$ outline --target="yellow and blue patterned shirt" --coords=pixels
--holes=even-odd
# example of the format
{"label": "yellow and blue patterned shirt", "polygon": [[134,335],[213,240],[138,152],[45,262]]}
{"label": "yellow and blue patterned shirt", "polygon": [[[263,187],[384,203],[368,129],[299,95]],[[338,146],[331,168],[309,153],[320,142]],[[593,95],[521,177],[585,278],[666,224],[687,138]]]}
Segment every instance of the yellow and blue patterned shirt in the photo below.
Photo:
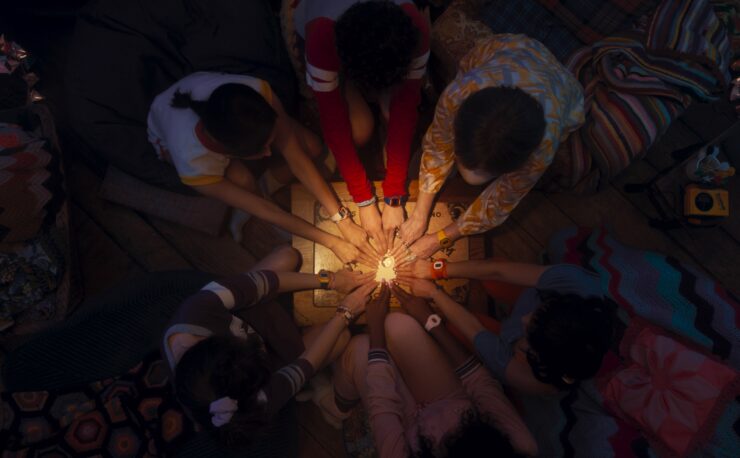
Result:
{"label": "yellow and blue patterned shirt", "polygon": [[436,107],[434,119],[424,138],[420,177],[420,191],[437,194],[452,170],[454,163],[454,121],[460,105],[473,93],[484,88],[501,86],[518,87],[537,100],[543,108],[547,126],[542,141],[521,169],[496,177],[457,221],[462,235],[482,233],[503,223],[522,198],[530,191],[551,163],[560,143],[584,122],[583,88],[575,78],[540,42],[522,35],[500,34],[479,43],[461,60],[458,73],[442,94]]}

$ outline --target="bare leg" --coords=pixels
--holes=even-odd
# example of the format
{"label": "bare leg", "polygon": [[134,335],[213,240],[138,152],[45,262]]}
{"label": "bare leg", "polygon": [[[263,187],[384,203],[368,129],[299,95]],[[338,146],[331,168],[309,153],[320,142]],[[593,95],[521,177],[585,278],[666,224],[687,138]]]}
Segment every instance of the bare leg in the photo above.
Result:
{"label": "bare leg", "polygon": [[352,131],[352,134],[355,145],[362,146],[366,144],[370,139],[372,135],[374,127],[374,116],[367,103],[358,89],[350,82],[345,82],[344,87],[344,95],[347,103]]}
{"label": "bare leg", "polygon": [[[346,328],[339,336],[334,346],[320,367],[314,369],[318,371],[337,360],[345,349],[350,339],[350,334]],[[324,330],[324,324],[309,326],[308,328],[304,329],[303,336],[303,342],[306,347],[310,346],[315,340]]]}
{"label": "bare leg", "polygon": [[282,245],[277,247],[268,255],[253,266],[251,271],[262,270],[270,270],[279,272],[296,271],[300,266],[302,260],[299,252],[295,249],[288,245]]}
{"label": "bare leg", "polygon": [[448,360],[434,340],[421,326],[418,322],[409,316],[401,313],[391,313],[386,317],[385,329],[388,346],[391,355],[401,374],[406,385],[418,403],[429,403],[445,398],[462,387]]}
{"label": "bare leg", "polygon": [[225,177],[234,184],[247,190],[254,193],[258,193],[257,189],[256,180],[251,172],[241,161],[232,159],[226,170]]}

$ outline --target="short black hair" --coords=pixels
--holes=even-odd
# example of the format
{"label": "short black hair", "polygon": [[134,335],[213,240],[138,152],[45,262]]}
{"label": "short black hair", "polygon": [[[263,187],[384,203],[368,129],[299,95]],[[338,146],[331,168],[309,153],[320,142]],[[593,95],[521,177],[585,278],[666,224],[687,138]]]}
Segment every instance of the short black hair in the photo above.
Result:
{"label": "short black hair", "polygon": [[239,156],[249,156],[259,153],[266,145],[272,133],[278,115],[263,96],[247,85],[236,83],[228,83],[217,87],[205,101],[193,100],[189,92],[176,91],[171,102],[172,107],[185,109],[189,108],[196,112],[208,133],[233,154]]}
{"label": "short black hair", "polygon": [[539,291],[541,303],[533,313],[526,332],[529,349],[527,356],[530,365],[536,378],[542,382],[550,384],[562,389],[572,388],[578,384],[567,384],[562,377],[573,378],[576,382],[593,377],[599,371],[604,356],[610,348],[613,340],[616,315],[616,304],[599,297],[584,298],[574,294],[562,294],[552,291]]}
{"label": "short black hair", "polygon": [[444,444],[435,444],[428,438],[424,436],[419,436],[419,450],[416,455],[417,458],[460,457],[470,458],[495,456],[499,458],[513,458],[522,456],[514,450],[508,437],[504,435],[501,431],[494,427],[491,419],[474,408],[470,408],[461,415],[461,421],[458,429],[448,434],[444,439]]}
{"label": "short black hair", "polygon": [[[268,383],[270,375],[269,366],[256,338],[241,339],[231,336],[212,336],[201,341],[186,351],[176,366],[175,375],[175,390],[177,399],[193,416],[200,425],[209,430],[215,430],[216,434],[225,445],[233,447],[247,445],[261,432],[268,423],[267,413],[263,402],[258,399],[259,390]],[[212,424],[212,416],[209,410],[211,403],[224,397],[229,397],[237,400],[238,409],[229,422],[218,428]]]}
{"label": "short black hair", "polygon": [[480,90],[468,96],[459,108],[454,121],[455,153],[462,166],[471,169],[484,169],[489,172],[498,175],[514,171],[521,167],[540,144],[544,135],[546,124],[543,108],[537,100],[519,88],[515,87],[488,87]]}
{"label": "short black hair", "polygon": [[380,90],[387,88],[401,81],[408,72],[411,61],[420,39],[418,30],[414,25],[411,19],[400,6],[390,1],[382,0],[370,0],[356,3],[346,10],[338,19],[335,25],[335,35],[337,51],[341,62],[344,75],[361,89]]}

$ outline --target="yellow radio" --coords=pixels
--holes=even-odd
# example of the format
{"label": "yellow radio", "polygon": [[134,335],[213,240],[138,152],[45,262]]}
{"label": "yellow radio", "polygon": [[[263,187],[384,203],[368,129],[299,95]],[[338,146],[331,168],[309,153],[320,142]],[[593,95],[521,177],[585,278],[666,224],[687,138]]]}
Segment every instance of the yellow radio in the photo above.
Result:
{"label": "yellow radio", "polygon": [[684,198],[684,215],[689,218],[697,218],[708,217],[713,218],[729,216],[729,194],[726,189],[705,187],[695,184],[691,184],[685,187]]}

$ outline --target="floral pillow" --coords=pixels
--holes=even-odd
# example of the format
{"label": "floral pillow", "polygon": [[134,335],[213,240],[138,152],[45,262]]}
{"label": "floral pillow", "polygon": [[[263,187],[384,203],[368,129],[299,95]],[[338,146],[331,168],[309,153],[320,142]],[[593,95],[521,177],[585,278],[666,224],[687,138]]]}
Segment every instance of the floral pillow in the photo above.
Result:
{"label": "floral pillow", "polygon": [[740,374],[732,368],[722,364],[680,342],[661,329],[640,320],[634,320],[623,340],[621,353],[627,360],[624,367],[613,375],[602,390],[606,406],[617,416],[639,428],[656,449],[673,456],[687,456],[715,435],[717,423],[730,401],[740,394]]}

